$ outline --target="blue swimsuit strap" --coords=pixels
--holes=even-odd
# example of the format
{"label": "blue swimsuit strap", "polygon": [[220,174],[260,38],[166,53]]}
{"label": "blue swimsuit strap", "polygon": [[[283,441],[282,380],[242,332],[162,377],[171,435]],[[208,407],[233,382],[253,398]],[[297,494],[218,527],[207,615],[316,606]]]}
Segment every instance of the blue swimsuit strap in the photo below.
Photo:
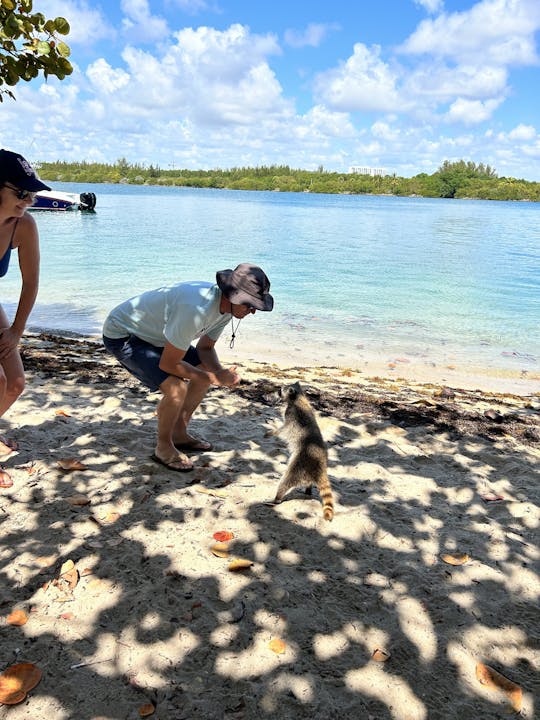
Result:
{"label": "blue swimsuit strap", "polygon": [[0,278],[6,275],[9,266],[10,258],[12,247],[13,239],[18,225],[19,219],[17,219],[13,228],[9,244],[3,256],[0,260]]}

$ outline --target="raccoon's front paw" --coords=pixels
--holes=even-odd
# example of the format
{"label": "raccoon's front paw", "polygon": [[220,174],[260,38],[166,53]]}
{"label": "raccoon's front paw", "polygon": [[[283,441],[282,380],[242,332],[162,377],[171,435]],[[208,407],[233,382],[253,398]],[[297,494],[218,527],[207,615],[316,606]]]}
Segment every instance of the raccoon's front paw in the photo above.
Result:
{"label": "raccoon's front paw", "polygon": [[278,434],[281,428],[279,421],[275,420],[269,420],[265,422],[266,429],[266,433],[265,431],[264,437],[266,438],[274,436]]}

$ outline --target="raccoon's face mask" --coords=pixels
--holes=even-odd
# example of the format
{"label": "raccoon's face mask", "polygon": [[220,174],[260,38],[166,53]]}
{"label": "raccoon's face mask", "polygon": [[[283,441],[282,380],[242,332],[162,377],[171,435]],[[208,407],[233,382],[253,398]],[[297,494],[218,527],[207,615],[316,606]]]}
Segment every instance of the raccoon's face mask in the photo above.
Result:
{"label": "raccoon's face mask", "polygon": [[288,400],[293,400],[299,396],[303,392],[299,382],[295,382],[293,385],[285,386],[280,388],[280,395],[283,399]]}

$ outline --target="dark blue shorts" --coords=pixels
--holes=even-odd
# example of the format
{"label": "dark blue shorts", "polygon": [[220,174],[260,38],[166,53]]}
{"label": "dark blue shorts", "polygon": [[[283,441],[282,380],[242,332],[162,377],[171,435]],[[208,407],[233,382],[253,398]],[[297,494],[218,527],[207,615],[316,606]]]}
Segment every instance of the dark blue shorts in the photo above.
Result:
{"label": "dark blue shorts", "polygon": [[[142,383],[153,391],[158,390],[160,385],[170,376],[160,369],[159,365],[163,349],[152,345],[134,335],[130,335],[126,338],[114,339],[103,336],[103,342],[107,351],[111,354],[134,376]],[[200,365],[201,362],[195,347],[190,346],[182,360],[194,366]]]}

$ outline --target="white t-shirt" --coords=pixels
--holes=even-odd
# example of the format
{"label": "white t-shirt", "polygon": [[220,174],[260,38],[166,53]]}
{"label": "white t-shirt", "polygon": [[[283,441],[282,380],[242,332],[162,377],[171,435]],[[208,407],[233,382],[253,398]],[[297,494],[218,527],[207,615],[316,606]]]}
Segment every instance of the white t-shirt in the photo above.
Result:
{"label": "white t-shirt", "polygon": [[112,339],[134,335],[155,346],[162,347],[168,342],[178,349],[187,350],[193,340],[205,335],[216,341],[231,318],[231,313],[221,314],[219,308],[222,294],[217,285],[209,282],[199,281],[190,281],[149,291],[125,301],[111,311],[104,323],[103,334]]}

